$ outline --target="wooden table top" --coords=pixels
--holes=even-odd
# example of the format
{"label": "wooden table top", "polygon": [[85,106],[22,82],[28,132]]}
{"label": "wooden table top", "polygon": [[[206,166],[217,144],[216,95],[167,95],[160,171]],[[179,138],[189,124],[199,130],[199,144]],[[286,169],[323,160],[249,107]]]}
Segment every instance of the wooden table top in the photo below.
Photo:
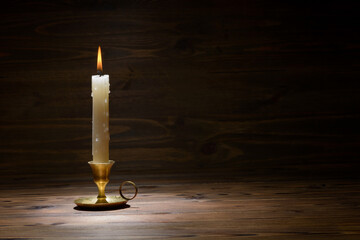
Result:
{"label": "wooden table top", "polygon": [[[78,197],[96,196],[97,190],[90,178],[76,178],[59,180],[55,182],[37,182],[30,186],[5,189],[1,190],[0,205],[1,212],[0,225],[2,239],[244,239],[355,239],[359,239],[359,204],[360,198],[359,185],[349,181],[267,181],[219,181],[212,179],[198,181],[196,177],[187,176],[186,178],[172,175],[167,177],[144,176],[138,179],[140,194],[124,208],[108,211],[83,211],[75,208],[74,200]],[[121,181],[114,175],[106,191],[108,196],[119,195],[118,186]]]}

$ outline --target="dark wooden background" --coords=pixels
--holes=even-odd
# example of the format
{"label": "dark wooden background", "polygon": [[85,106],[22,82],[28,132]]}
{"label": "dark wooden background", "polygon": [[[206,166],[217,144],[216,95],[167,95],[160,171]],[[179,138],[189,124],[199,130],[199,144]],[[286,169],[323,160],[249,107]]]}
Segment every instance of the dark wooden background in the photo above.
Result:
{"label": "dark wooden background", "polygon": [[[359,195],[360,99],[360,64],[359,3],[352,1],[214,1],[46,1],[8,1],[0,6],[0,171],[2,195],[7,198],[10,190],[41,192],[45,182],[50,187],[93,186],[88,162],[91,158],[91,75],[96,73],[97,46],[102,45],[104,72],[110,75],[111,92],[110,99],[110,158],[116,161],[111,178],[119,180],[132,179],[144,188],[143,193],[152,194],[152,183],[173,184],[198,183],[232,183],[236,194],[233,203],[239,205],[243,196],[237,186],[245,182],[279,183],[280,188],[293,187],[290,181],[321,189],[336,200],[348,195],[353,197],[338,211],[350,214],[343,216],[322,214],[324,221],[332,217],[340,223],[347,218],[346,226],[359,226]],[[333,237],[337,234],[360,234],[360,228],[345,229],[333,222],[328,227],[337,231]],[[232,237],[242,237],[241,221],[236,222],[236,215],[228,218],[232,223]],[[327,189],[328,182],[349,186],[345,189]],[[301,240],[310,229],[293,230],[292,240],[298,232]],[[12,234],[4,217],[2,221],[8,238]],[[68,206],[78,193],[68,192]],[[50,236],[34,232],[31,237]],[[87,194],[97,189],[92,188],[83,192]],[[308,217],[309,226],[316,223]],[[138,201],[146,202],[146,195]],[[250,226],[263,226],[255,223]]]}

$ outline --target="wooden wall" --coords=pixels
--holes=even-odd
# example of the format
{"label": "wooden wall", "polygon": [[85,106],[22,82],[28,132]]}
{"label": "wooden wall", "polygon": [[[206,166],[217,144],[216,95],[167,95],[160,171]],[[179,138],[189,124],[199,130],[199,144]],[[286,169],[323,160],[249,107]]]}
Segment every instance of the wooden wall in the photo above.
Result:
{"label": "wooden wall", "polygon": [[358,4],[354,2],[330,1],[319,3],[310,1],[65,1],[10,1],[2,5],[0,28],[0,175],[5,178],[9,176],[45,176],[49,178],[59,175],[79,173],[90,174],[86,162],[91,160],[91,75],[96,73],[96,61],[97,45],[102,45],[104,72],[110,75],[111,89],[110,107],[111,159],[115,159],[118,173],[133,175],[183,174],[208,175],[222,179],[251,177],[262,178],[269,176],[276,178],[356,177],[359,164],[359,111],[360,93]]}

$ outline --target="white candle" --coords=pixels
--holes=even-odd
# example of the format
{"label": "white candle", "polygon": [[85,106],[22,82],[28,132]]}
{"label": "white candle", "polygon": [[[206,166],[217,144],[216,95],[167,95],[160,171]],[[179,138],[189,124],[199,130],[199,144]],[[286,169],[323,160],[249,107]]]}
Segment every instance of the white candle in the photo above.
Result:
{"label": "white candle", "polygon": [[110,88],[109,79],[109,75],[102,75],[102,70],[101,49],[99,45],[98,52],[98,61],[97,65],[98,75],[92,75],[92,96],[93,100],[92,133],[92,149],[93,161],[96,163],[109,163],[109,142],[110,138],[109,131],[109,86]]}

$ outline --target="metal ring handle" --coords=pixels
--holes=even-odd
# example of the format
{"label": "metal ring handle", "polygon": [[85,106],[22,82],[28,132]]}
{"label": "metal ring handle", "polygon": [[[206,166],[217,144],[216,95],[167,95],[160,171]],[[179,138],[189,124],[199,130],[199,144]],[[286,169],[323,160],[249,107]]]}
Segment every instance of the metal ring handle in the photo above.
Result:
{"label": "metal ring handle", "polygon": [[[126,200],[130,200],[134,199],[137,195],[138,191],[138,189],[135,183],[131,181],[126,181],[122,182],[119,188],[119,192],[122,198],[124,198]],[[123,185],[125,185],[127,183],[131,184],[134,188],[135,189],[135,193],[133,197],[132,198],[128,198],[123,195],[122,193],[122,189]]]}

